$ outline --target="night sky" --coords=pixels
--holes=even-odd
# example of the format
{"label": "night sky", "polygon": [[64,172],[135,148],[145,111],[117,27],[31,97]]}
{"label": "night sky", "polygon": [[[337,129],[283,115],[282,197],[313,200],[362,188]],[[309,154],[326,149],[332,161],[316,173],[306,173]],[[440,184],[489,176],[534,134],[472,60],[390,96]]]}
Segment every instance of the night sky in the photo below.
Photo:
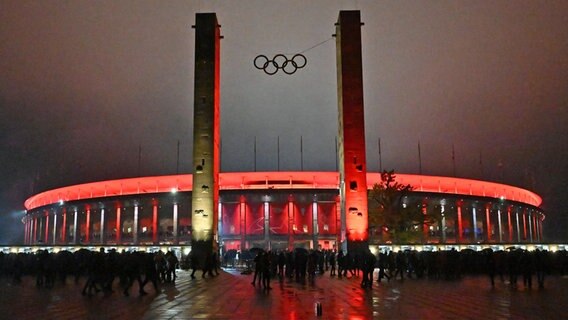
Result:
{"label": "night sky", "polygon": [[[277,142],[280,138],[280,170],[300,170],[300,138],[303,141],[303,170],[335,171],[335,138],[337,131],[336,51],[333,36],[339,10],[361,9],[362,28],[367,157],[370,172],[379,169],[378,138],[381,142],[383,168],[403,173],[419,173],[418,141],[421,147],[423,174],[453,176],[452,145],[455,150],[456,175],[460,177],[496,181],[527,188],[541,195],[547,216],[544,226],[546,240],[568,240],[568,178],[568,1],[128,1],[40,1],[0,0],[0,243],[17,243],[23,240],[23,202],[28,196],[54,187],[106,179],[176,173],[178,140],[180,144],[179,173],[191,173],[194,51],[195,33],[192,27],[197,12],[216,12],[224,38],[221,43],[221,105],[222,171],[253,171],[254,161],[253,145],[257,140],[257,171],[277,170]],[[301,52],[308,58],[307,66],[293,75],[266,75],[251,64],[256,55],[292,54]]]}

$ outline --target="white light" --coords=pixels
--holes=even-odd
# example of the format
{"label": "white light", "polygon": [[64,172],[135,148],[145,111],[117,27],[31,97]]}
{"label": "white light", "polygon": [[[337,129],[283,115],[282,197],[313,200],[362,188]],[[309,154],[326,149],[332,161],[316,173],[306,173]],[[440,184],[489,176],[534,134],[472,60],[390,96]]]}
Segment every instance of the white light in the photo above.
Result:
{"label": "white light", "polygon": [[177,193],[177,188],[172,188],[171,191],[171,193]]}
{"label": "white light", "polygon": [[379,251],[377,247],[375,246],[369,246],[369,248],[371,252],[373,255],[377,255]]}
{"label": "white light", "polygon": [[59,201],[59,205],[63,205],[64,204],[64,200],[60,199]]}

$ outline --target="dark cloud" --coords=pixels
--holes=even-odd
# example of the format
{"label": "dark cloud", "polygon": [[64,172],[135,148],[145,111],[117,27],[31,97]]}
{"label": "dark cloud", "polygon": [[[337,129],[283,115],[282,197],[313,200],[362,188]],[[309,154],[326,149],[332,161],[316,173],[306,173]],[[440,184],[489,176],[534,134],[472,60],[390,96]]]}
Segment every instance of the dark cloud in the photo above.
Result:
{"label": "dark cloud", "polygon": [[[332,36],[339,9],[362,10],[367,152],[370,170],[378,170],[377,138],[381,138],[383,167],[407,173],[418,172],[417,143],[421,142],[423,174],[452,175],[451,151],[454,145],[458,176],[494,180],[529,188],[542,195],[548,216],[545,228],[550,239],[566,239],[567,222],[563,191],[567,189],[568,163],[568,37],[567,2],[555,1],[496,1],[489,2],[447,1],[424,4],[405,2],[290,1],[282,2],[249,1],[170,1],[166,3],[146,1],[74,1],[68,2],[0,1],[0,198],[3,218],[21,210],[26,196],[44,189],[74,183],[132,176],[176,173],[176,142],[180,140],[180,172],[190,171],[193,96],[194,22],[195,12],[217,12],[224,36],[221,62],[223,171],[247,171],[253,169],[253,141],[257,137],[257,170],[276,170],[276,140],[280,137],[281,170],[299,170],[301,136],[305,170],[334,170],[337,109],[335,46]],[[296,53],[323,42],[305,53],[309,64],[293,76],[266,76],[251,65],[256,54]],[[12,241],[4,230],[22,230],[8,217],[1,223],[0,242]],[[142,152],[140,173],[138,169],[139,146]]]}

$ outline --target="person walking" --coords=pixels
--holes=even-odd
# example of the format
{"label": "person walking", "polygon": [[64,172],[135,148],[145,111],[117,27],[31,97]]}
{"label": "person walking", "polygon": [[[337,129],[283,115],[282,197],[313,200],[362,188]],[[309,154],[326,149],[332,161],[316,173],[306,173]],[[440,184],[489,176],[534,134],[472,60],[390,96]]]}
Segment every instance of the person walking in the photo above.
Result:
{"label": "person walking", "polygon": [[263,256],[263,252],[259,251],[253,261],[254,261],[255,265],[253,280],[251,283],[254,287],[256,284],[257,276],[258,278],[259,286],[262,282],[262,268]]}
{"label": "person walking", "polygon": [[330,269],[330,276],[333,277],[336,275],[336,258],[335,251],[332,251],[328,253],[328,261]]}
{"label": "person walking", "polygon": [[261,273],[262,285],[264,289],[264,290],[268,290],[272,289],[270,286],[270,282],[271,272],[270,268],[271,264],[271,254],[269,250],[267,253],[262,256],[261,263]]}

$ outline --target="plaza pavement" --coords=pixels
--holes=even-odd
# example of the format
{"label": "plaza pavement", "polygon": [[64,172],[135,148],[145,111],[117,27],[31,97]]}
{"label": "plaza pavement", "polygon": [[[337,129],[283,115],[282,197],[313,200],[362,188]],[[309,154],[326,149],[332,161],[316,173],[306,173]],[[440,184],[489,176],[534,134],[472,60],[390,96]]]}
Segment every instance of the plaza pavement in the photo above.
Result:
{"label": "plaza pavement", "polygon": [[[178,281],[174,284],[163,284],[159,294],[155,294],[149,283],[146,289],[148,295],[138,297],[136,284],[132,289],[130,298],[123,296],[115,281],[115,293],[107,296],[99,295],[88,297],[80,295],[84,279],[77,285],[70,278],[65,285],[57,283],[53,289],[36,288],[32,277],[25,277],[22,284],[14,284],[4,279],[0,285],[0,319],[172,319],[356,319],[568,319],[568,277],[552,276],[547,278],[544,289],[525,289],[520,281],[518,289],[511,289],[506,282],[497,281],[493,290],[486,277],[465,277],[458,281],[405,279],[383,283],[370,289],[362,289],[359,285],[360,278],[342,279],[330,278],[328,274],[316,277],[315,282],[302,284],[291,281],[271,281],[272,290],[266,291],[251,285],[252,275],[242,275],[236,270],[227,269],[215,278],[198,278],[192,280],[187,271],[178,270]],[[322,315],[317,317],[314,306],[317,301],[322,304]]]}

